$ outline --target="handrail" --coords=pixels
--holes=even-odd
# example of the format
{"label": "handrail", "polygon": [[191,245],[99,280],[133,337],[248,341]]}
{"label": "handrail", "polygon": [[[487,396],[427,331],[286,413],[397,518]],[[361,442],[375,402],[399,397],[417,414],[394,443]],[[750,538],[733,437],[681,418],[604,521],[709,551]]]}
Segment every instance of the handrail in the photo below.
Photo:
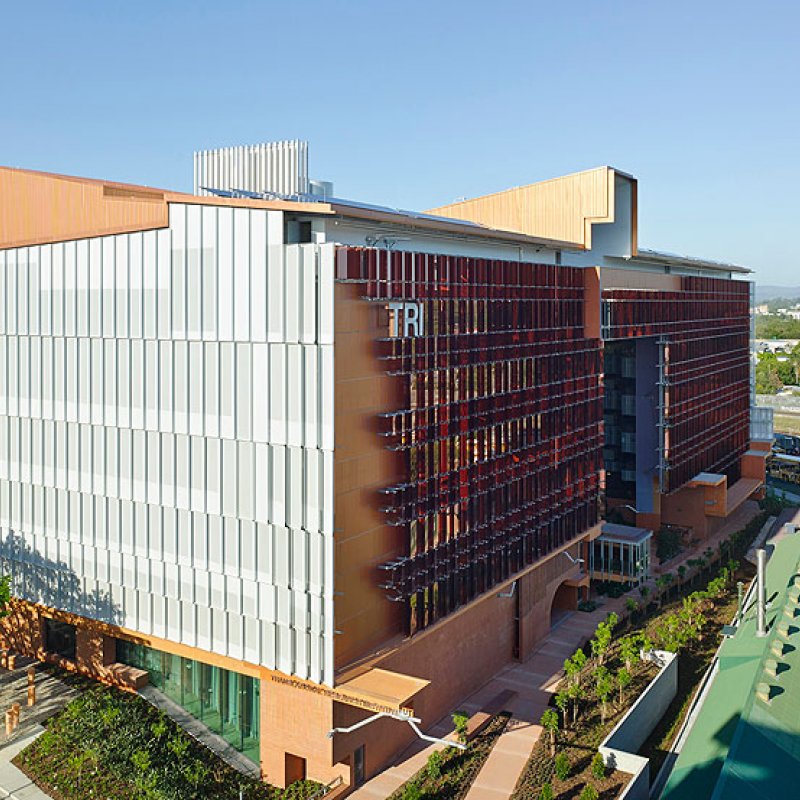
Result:
{"label": "handrail", "polygon": [[309,796],[308,800],[320,800],[326,796],[330,791],[344,784],[344,779],[341,775],[337,775],[334,779]]}

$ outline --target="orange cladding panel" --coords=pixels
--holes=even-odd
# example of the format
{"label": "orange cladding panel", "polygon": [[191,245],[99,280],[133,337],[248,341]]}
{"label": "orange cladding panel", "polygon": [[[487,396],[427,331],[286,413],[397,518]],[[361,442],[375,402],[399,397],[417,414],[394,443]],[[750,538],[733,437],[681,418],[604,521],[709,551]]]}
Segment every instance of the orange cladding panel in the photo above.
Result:
{"label": "orange cladding panel", "polygon": [[165,227],[168,225],[168,204],[163,192],[146,188],[0,167],[0,249]]}

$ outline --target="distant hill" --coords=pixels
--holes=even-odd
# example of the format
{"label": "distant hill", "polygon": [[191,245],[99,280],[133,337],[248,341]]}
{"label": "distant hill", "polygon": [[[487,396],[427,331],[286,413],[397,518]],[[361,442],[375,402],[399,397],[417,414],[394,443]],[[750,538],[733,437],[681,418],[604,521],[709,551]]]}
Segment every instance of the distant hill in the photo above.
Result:
{"label": "distant hill", "polygon": [[796,298],[800,298],[800,286],[786,286],[764,285],[757,283],[755,289],[755,298],[757,303],[762,303],[777,298],[785,298],[789,299]]}

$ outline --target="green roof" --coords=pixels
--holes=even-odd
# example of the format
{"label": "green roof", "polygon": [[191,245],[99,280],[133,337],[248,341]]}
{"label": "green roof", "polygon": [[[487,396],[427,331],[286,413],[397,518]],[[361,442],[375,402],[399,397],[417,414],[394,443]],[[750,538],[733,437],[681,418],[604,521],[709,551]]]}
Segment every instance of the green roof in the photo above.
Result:
{"label": "green roof", "polygon": [[720,649],[718,670],[672,771],[661,800],[732,800],[736,798],[784,798],[795,796],[791,788],[800,772],[800,535],[787,535],[777,543],[767,565],[768,636],[756,637],[756,610],[753,602],[735,635],[725,641]]}

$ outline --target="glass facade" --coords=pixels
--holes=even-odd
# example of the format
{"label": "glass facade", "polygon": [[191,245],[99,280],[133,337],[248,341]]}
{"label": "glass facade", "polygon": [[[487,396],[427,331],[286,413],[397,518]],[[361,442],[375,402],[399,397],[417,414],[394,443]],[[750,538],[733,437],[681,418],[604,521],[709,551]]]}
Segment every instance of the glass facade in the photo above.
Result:
{"label": "glass facade", "polygon": [[197,661],[117,639],[117,661],[147,671],[150,684],[159,690],[218,735],[256,763],[260,763],[260,683],[257,679]]}
{"label": "glass facade", "polygon": [[589,569],[591,577],[598,580],[616,580],[638,584],[644,582],[649,576],[649,557],[651,534],[647,530],[647,535],[629,541],[602,536],[594,540],[589,548],[590,560]]}
{"label": "glass facade", "polygon": [[47,651],[72,661],[76,659],[76,630],[75,626],[59,620],[49,618],[45,618],[45,631],[46,647]]}

